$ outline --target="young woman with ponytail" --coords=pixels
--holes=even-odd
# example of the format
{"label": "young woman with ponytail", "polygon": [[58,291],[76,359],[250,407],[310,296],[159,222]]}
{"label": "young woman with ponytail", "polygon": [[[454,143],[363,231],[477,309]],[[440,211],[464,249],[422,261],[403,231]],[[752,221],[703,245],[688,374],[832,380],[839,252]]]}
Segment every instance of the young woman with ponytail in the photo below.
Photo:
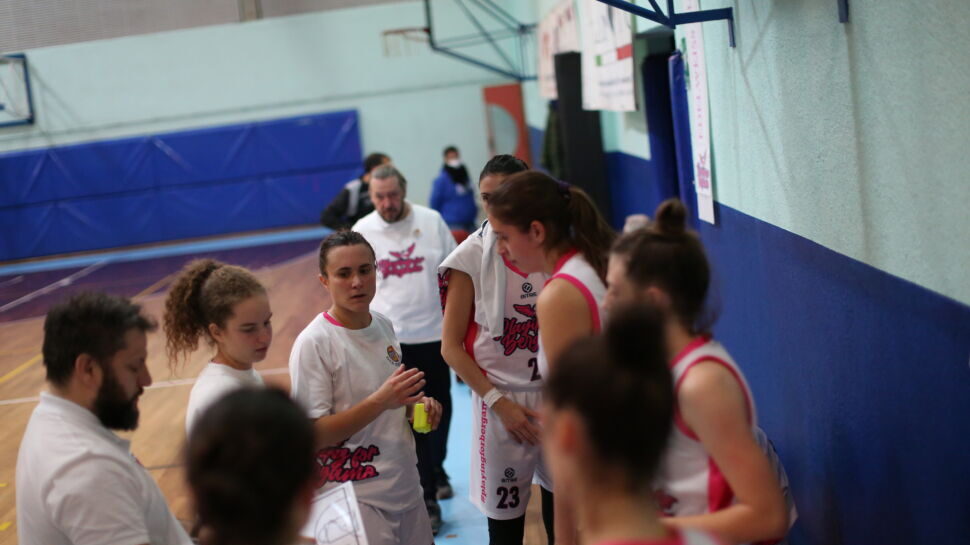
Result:
{"label": "young woman with ponytail", "polygon": [[[673,199],[661,203],[650,226],[624,235],[614,246],[609,260],[607,308],[638,302],[652,304],[663,312],[666,355],[671,370],[675,394],[674,431],[656,483],[657,500],[671,527],[697,527],[712,531],[734,543],[776,542],[785,535],[794,516],[793,504],[787,505],[783,494],[788,482],[772,448],[758,427],[753,397],[740,369],[722,345],[711,338],[704,310],[710,282],[710,269],[700,238],[686,227],[686,208],[679,200]],[[644,434],[655,435],[654,428],[642,428]]]}
{"label": "young woman with ponytail", "polygon": [[[526,171],[510,177],[489,196],[488,220],[497,240],[498,253],[512,266],[526,273],[544,273],[550,276],[537,299],[536,306],[539,334],[537,367],[540,378],[548,374],[550,365],[576,340],[599,332],[604,319],[600,308],[606,291],[605,280],[609,247],[616,236],[586,193],[580,189],[535,171]],[[570,504],[571,494],[555,483],[556,498],[554,512],[555,540],[561,545],[572,545],[577,539]]]}
{"label": "young woman with ponytail", "polygon": [[[652,307],[636,306],[614,312],[602,336],[583,338],[571,344],[555,362],[545,385],[543,420],[544,449],[556,484],[568,487],[577,499],[574,503],[585,544],[594,545],[719,545],[720,541],[704,531],[673,529],[662,524],[654,499],[652,483],[662,459],[673,422],[674,392],[665,347],[663,315]],[[648,430],[652,433],[639,433],[635,430]]]}
{"label": "young woman with ponytail", "polygon": [[[526,512],[531,496],[531,482],[540,484],[543,519],[547,534],[553,536],[553,500],[550,481],[542,459],[538,414],[541,404],[542,381],[537,368],[538,326],[535,310],[537,298],[548,276],[540,272],[524,273],[498,255],[495,235],[488,222],[460,244],[439,266],[439,277],[445,292],[441,355],[472,390],[472,432],[470,500],[488,519],[489,545],[523,545]],[[488,210],[491,193],[514,174],[528,170],[526,163],[510,155],[497,155],[486,164],[479,179],[479,189],[484,206]]]}
{"label": "young woman with ponytail", "polygon": [[181,361],[198,348],[199,340],[203,338],[216,349],[215,355],[198,376],[190,394],[186,417],[186,432],[190,432],[195,421],[211,404],[230,391],[243,386],[263,386],[263,380],[252,366],[265,358],[272,340],[271,310],[266,290],[251,272],[241,267],[229,265],[211,259],[193,260],[186,265],[175,280],[165,302],[164,329],[171,368],[176,369]]}

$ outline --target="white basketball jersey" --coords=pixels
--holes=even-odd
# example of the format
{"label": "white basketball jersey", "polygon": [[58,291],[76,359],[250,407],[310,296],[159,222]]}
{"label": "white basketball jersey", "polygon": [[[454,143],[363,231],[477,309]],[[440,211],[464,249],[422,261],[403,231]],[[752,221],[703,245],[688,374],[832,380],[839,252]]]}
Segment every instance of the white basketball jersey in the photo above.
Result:
{"label": "white basketball jersey", "polygon": [[[606,293],[606,287],[594,268],[590,265],[583,255],[574,249],[561,257],[547,284],[556,279],[561,279],[569,282],[581,292],[585,298],[589,309],[594,334],[600,332],[602,324],[605,319],[605,313],[601,307]],[[540,341],[538,358],[539,366],[539,371],[544,377],[548,372],[548,362]]]}
{"label": "white basketball jersey", "polygon": [[[679,409],[675,409],[675,424],[656,484],[655,492],[659,507],[666,516],[688,516],[715,512],[731,505],[734,500],[734,494],[725,478],[698,438],[682,418]],[[676,393],[686,375],[694,365],[702,361],[723,365],[737,380],[747,400],[749,420],[753,434],[757,426],[756,412],[750,390],[742,373],[722,345],[706,337],[700,337],[687,346],[674,361],[671,369]]]}
{"label": "white basketball jersey", "polygon": [[470,354],[495,385],[501,389],[539,389],[543,381],[538,366],[539,338],[536,311],[536,300],[546,277],[543,273],[526,274],[506,264],[506,295],[502,332],[489,331],[483,324],[472,323],[469,338],[474,338]]}

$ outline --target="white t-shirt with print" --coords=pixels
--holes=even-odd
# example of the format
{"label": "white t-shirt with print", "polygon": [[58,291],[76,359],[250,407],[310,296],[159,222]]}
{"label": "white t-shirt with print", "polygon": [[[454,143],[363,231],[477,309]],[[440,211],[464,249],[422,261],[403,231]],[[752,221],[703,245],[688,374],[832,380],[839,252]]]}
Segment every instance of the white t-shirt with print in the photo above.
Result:
{"label": "white t-shirt with print", "polygon": [[130,443],[103,426],[91,411],[64,398],[45,392],[32,414],[21,442],[16,469],[16,504],[18,540],[21,545],[123,545],[160,544],[190,545],[191,541],[184,529],[171,513],[164,497],[152,477],[130,452]]}
{"label": "white t-shirt with print", "polygon": [[414,344],[441,341],[442,317],[437,275],[438,266],[456,246],[453,235],[439,213],[426,207],[409,203],[410,211],[404,219],[394,223],[387,223],[375,210],[354,224],[353,230],[361,233],[374,248],[378,267],[377,293],[371,305],[372,309],[391,318],[397,337],[404,344]]}
{"label": "white t-shirt with print", "polygon": [[[309,417],[314,419],[343,412],[360,403],[378,389],[401,363],[401,350],[390,321],[378,312],[371,312],[371,324],[360,330],[347,329],[326,312],[319,315],[296,337],[290,356],[291,395],[307,410]],[[403,512],[421,504],[423,498],[417,471],[414,442],[405,407],[385,411],[372,422],[338,445],[322,449],[317,454],[316,485],[322,492],[348,481],[353,483],[358,501],[389,512]]]}
{"label": "white t-shirt with print", "polygon": [[261,387],[265,385],[262,378],[254,369],[240,370],[225,364],[210,361],[198,376],[190,394],[185,418],[186,434],[189,434],[194,423],[204,412],[211,405],[229,392],[242,387]]}

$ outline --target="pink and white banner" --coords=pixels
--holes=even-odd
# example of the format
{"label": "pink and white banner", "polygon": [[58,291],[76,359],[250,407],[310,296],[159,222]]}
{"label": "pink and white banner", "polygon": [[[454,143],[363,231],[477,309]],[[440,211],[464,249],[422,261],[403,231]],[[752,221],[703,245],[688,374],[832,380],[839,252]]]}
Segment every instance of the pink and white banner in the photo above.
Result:
{"label": "pink and white banner", "polygon": [[[701,220],[714,224],[713,189],[711,172],[709,111],[708,90],[703,32],[700,22],[683,26],[687,47],[687,59],[689,70],[689,97],[692,143],[695,179],[695,189],[697,194],[698,214]],[[699,0],[685,0],[682,12],[699,11]]]}
{"label": "pink and white banner", "polygon": [[551,9],[549,13],[543,18],[538,27],[539,40],[538,55],[538,73],[539,93],[543,98],[552,99],[558,98],[555,73],[554,56],[559,53],[580,51],[577,14],[573,0],[563,0]]}

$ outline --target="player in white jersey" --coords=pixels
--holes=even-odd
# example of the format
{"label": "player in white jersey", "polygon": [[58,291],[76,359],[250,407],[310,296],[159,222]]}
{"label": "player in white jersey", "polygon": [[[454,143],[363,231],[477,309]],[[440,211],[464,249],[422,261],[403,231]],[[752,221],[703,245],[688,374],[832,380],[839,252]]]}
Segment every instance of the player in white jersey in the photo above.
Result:
{"label": "player in white jersey", "polygon": [[174,371],[180,361],[197,348],[201,337],[216,347],[216,353],[198,376],[190,394],[185,420],[186,434],[190,433],[194,421],[213,403],[228,392],[243,386],[263,386],[262,377],[254,370],[254,364],[265,358],[272,340],[271,310],[266,290],[251,272],[241,267],[228,265],[211,259],[193,260],[185,266],[173,283],[165,302],[164,326],[171,365]]}
{"label": "player in white jersey", "polygon": [[[498,252],[514,266],[527,273],[541,272],[551,276],[539,296],[536,307],[539,330],[539,348],[537,359],[540,375],[547,375],[551,363],[575,340],[598,332],[602,322],[600,305],[605,292],[604,282],[607,260],[607,252],[615,233],[604,220],[586,193],[579,189],[534,170],[513,175],[494,191],[489,198],[488,221],[496,237]],[[576,542],[576,528],[572,521],[569,503],[573,495],[556,484],[555,535],[561,545],[571,545]]]}
{"label": "player in white jersey", "polygon": [[425,373],[427,393],[443,404],[442,426],[436,432],[416,435],[418,466],[430,518],[436,534],[442,524],[440,507],[437,502],[440,488],[442,500],[452,496],[443,465],[447,450],[447,441],[451,415],[451,377],[449,368],[441,355],[441,312],[437,276],[438,265],[455,247],[455,239],[437,211],[406,201],[407,181],[394,166],[385,165],[372,172],[369,191],[375,210],[357,222],[353,229],[365,236],[376,252],[379,274],[373,308],[390,319],[401,345],[403,362],[408,368],[416,367]]}
{"label": "player in white jersey", "polygon": [[415,402],[425,403],[432,427],[437,427],[441,414],[441,404],[419,391],[425,386],[424,373],[416,369],[406,370],[402,364],[401,349],[389,319],[369,309],[376,290],[376,264],[373,250],[364,237],[356,232],[342,231],[324,238],[320,250],[321,283],[329,290],[333,303],[329,310],[317,316],[298,336],[293,345],[289,364],[293,397],[301,403],[314,421],[319,444],[326,446],[317,453],[317,485],[322,491],[345,482],[353,482],[369,542],[373,545],[429,545],[433,539],[416,466],[414,442],[408,422]]}
{"label": "player in white jersey", "polygon": [[[711,273],[700,238],[686,227],[686,207],[673,198],[659,205],[652,225],[624,235],[613,248],[609,261],[607,307],[634,302],[649,302],[661,309],[666,319],[666,343],[676,397],[675,424],[670,443],[656,483],[657,500],[672,527],[699,527],[718,533],[734,543],[774,542],[784,537],[794,517],[793,505],[786,508],[783,488],[788,482],[768,441],[760,440],[753,397],[742,373],[723,347],[704,333],[710,327],[701,322]],[[655,433],[651,428],[642,428],[644,434]]]}
{"label": "player in white jersey", "polygon": [[[601,336],[582,338],[569,346],[557,360],[547,379],[543,417],[544,447],[557,487],[563,484],[576,495],[575,509],[585,542],[594,545],[719,545],[721,541],[705,531],[667,527],[654,501],[651,484],[661,462],[672,425],[675,398],[665,350],[664,316],[653,307],[641,306],[617,310]],[[631,429],[649,429],[655,433],[631,433]],[[617,433],[616,426],[622,422],[625,433]]]}
{"label": "player in white jersey", "polygon": [[[490,545],[521,545],[524,535],[526,511],[534,478],[542,486],[543,516],[548,533],[552,534],[552,503],[551,484],[542,462],[536,417],[541,401],[542,377],[538,369],[538,324],[535,307],[538,295],[548,276],[542,273],[526,274],[503,259],[496,250],[494,233],[486,222],[445,259],[439,269],[444,297],[442,353],[449,364],[472,390],[472,438],[469,499],[488,519]],[[510,175],[529,169],[525,163],[511,155],[498,155],[486,163],[479,180],[479,188],[486,211],[490,193]]]}

